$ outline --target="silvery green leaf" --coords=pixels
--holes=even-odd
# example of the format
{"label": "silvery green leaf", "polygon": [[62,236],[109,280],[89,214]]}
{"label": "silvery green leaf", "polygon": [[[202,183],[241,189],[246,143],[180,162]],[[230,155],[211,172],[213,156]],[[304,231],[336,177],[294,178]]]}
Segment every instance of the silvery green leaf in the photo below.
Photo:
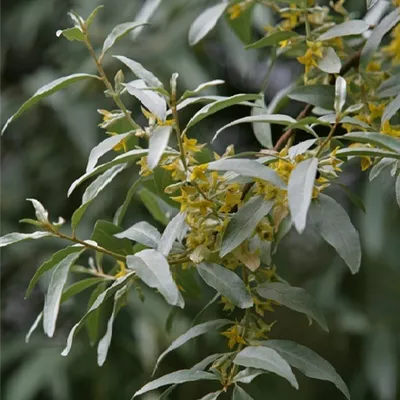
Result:
{"label": "silvery green leaf", "polygon": [[395,152],[400,153],[400,139],[398,138],[383,134],[379,132],[367,132],[362,131],[358,132],[352,132],[338,138],[356,142],[361,143],[369,143]]}
{"label": "silvery green leaf", "polygon": [[[289,125],[297,121],[291,117],[286,115],[274,114],[258,114],[258,111],[255,116],[254,113],[252,116],[244,117],[234,121],[224,126],[217,131],[212,140],[213,143],[217,138],[221,132],[230,127],[243,123],[257,123],[261,124],[261,123],[285,125]],[[256,111],[256,108],[252,109]]]}
{"label": "silvery green leaf", "polygon": [[33,323],[25,337],[25,343],[28,343],[32,334],[37,328],[39,325],[40,321],[41,321],[43,316],[43,312],[40,312]]}
{"label": "silvery green leaf", "polygon": [[291,173],[288,185],[288,202],[292,220],[297,230],[300,234],[305,230],[308,210],[311,202],[313,191],[318,165],[318,158],[309,158],[299,163]]}
{"label": "silvery green leaf", "polygon": [[216,400],[223,391],[218,391],[216,392],[210,393],[204,396],[200,399],[198,400]]}
{"label": "silvery green leaf", "polygon": [[308,348],[287,340],[270,340],[263,342],[263,345],[275,350],[292,366],[298,369],[308,377],[331,382],[345,395],[347,399],[350,399],[349,390],[344,382],[330,363],[329,363],[317,354]]}
{"label": "silvery green leaf", "polygon": [[342,148],[336,152],[336,157],[341,158],[345,158],[351,156],[355,156],[362,157],[366,156],[377,157],[384,157],[396,159],[400,160],[400,153],[391,152],[387,150],[377,149],[369,147],[362,148],[360,147],[350,147],[348,148]]}
{"label": "silvery green leaf", "polygon": [[332,47],[327,47],[325,50],[323,58],[318,61],[318,68],[324,72],[331,74],[336,74],[340,72],[342,65],[340,58],[338,56],[335,51]]}
{"label": "silvery green leaf", "polygon": [[160,241],[161,235],[157,229],[146,221],[142,221],[135,224],[126,230],[122,232],[115,235],[115,237],[120,238],[126,238],[151,248],[156,248]]}
{"label": "silvery green leaf", "polygon": [[201,84],[196,88],[193,90],[186,90],[182,96],[179,100],[179,103],[182,103],[182,101],[190,97],[194,96],[200,92],[210,87],[212,87],[226,83],[225,82],[225,81],[218,79],[210,81]]}
{"label": "silvery green leaf", "polygon": [[304,153],[314,145],[317,140],[318,139],[309,139],[303,141],[296,145],[289,148],[288,153],[289,156],[292,161],[297,155],[305,154]]}
{"label": "silvery green leaf", "polygon": [[[179,111],[188,106],[193,104],[202,103],[210,103],[221,100],[225,100],[229,98],[230,97],[224,96],[208,95],[204,95],[202,96],[190,97],[178,102],[177,109]],[[254,107],[254,103],[247,101],[243,101],[235,105]],[[167,115],[171,114],[171,110],[168,110]]]}
{"label": "silvery green leaf", "polygon": [[382,123],[386,122],[384,121],[389,121],[391,118],[397,114],[400,108],[400,94],[398,94],[397,97],[392,100],[386,107],[383,114],[382,119]]}
{"label": "silvery green leaf", "polygon": [[296,87],[288,93],[288,97],[291,99],[310,104],[328,110],[332,109],[334,104],[335,94],[335,88],[331,85],[323,85],[315,84],[317,85],[298,86]]}
{"label": "silvery green leaf", "polygon": [[95,167],[99,158],[105,154],[110,151],[119,143],[124,139],[133,133],[131,132],[133,131],[125,133],[111,136],[107,138],[94,147],[90,152],[86,169],[86,173],[92,171]]}
{"label": "silvery green leaf", "polygon": [[256,161],[248,159],[222,159],[215,161],[208,164],[208,169],[212,170],[223,171],[231,171],[240,175],[260,179],[270,183],[275,186],[279,188],[286,188],[286,186],[279,176],[276,171],[270,168],[263,165]]}
{"label": "silvery green leaf", "polygon": [[104,188],[121,172],[127,167],[127,164],[120,165],[116,165],[105,172],[93,181],[86,189],[83,195],[82,200],[81,206],[73,213],[71,220],[71,226],[73,230],[75,230],[86,210],[91,203]]}
{"label": "silvery green leaf", "polygon": [[115,43],[117,41],[134,29],[138,27],[141,27],[148,24],[141,22],[137,22],[133,21],[135,22],[129,22],[120,24],[114,27],[110,34],[107,37],[104,42],[101,55],[100,58],[103,58],[105,54]]}
{"label": "silvery green leaf", "polygon": [[81,41],[81,42],[85,40],[85,36],[84,35],[80,28],[76,27],[72,27],[74,28],[68,28],[63,30],[59,30],[56,32],[56,36],[59,37],[62,35],[66,38],[71,41]]}
{"label": "silvery green leaf", "polygon": [[59,78],[37,90],[17,111],[17,112],[8,119],[2,130],[1,134],[3,135],[9,124],[21,116],[24,112],[30,108],[42,99],[49,96],[54,93],[66,87],[75,82],[86,79],[91,78],[98,79],[98,76],[82,73],[77,73],[65,77]]}
{"label": "silvery green leaf", "polygon": [[329,331],[325,318],[323,314],[312,298],[304,289],[293,287],[287,284],[276,282],[272,283],[266,283],[258,286],[257,291],[260,296],[266,299],[273,300],[291,309],[305,314],[316,321],[325,331]]}
{"label": "silvery green leaf", "polygon": [[348,215],[344,209],[335,200],[328,196],[320,194],[318,200],[312,201],[309,213],[310,219],[315,226],[317,230],[325,240],[328,243],[335,248],[337,252],[349,267],[353,274],[357,273],[360,267],[361,261],[361,247],[358,233],[352,224]]}
{"label": "silvery green leaf", "polygon": [[241,103],[245,101],[257,100],[261,96],[258,94],[238,94],[233,96],[219,100],[205,106],[198,111],[189,121],[185,129],[186,131],[192,127],[205,118],[221,110],[234,105]]}
{"label": "silvery green leaf", "polygon": [[192,24],[189,31],[189,44],[192,46],[196,44],[208,34],[215,26],[218,21],[225,11],[229,4],[225,1],[208,8],[201,13]]}
{"label": "silvery green leaf", "polygon": [[326,32],[318,37],[316,41],[324,41],[339,37],[347,36],[352,35],[358,35],[363,33],[369,29],[369,24],[362,20],[353,19],[337,25],[330,29]]}
{"label": "silvery green leaf", "polygon": [[176,239],[180,236],[181,232],[185,229],[186,222],[185,221],[186,216],[186,212],[180,212],[170,221],[165,230],[158,245],[158,251],[161,252],[164,256],[168,256]]}
{"label": "silvery green leaf", "polygon": [[[142,7],[137,14],[135,18],[135,21],[141,22],[143,23],[147,23],[156,11],[159,6],[163,0],[146,0]],[[131,31],[130,36],[131,40],[135,40],[139,35],[141,32],[143,28],[143,26],[141,26]]]}
{"label": "silvery green leaf", "polygon": [[252,368],[245,368],[245,369],[241,371],[236,375],[235,376],[233,382],[238,382],[248,384],[252,382],[255,378],[262,374],[264,374],[267,372],[264,370]]}
{"label": "silvery green leaf", "polygon": [[336,80],[335,89],[335,97],[334,108],[336,112],[336,115],[340,115],[344,106],[346,101],[347,89],[347,85],[346,81],[343,77],[339,76],[338,76]]}
{"label": "silvery green leaf", "polygon": [[207,284],[217,290],[222,295],[229,299],[233,304],[242,309],[252,307],[253,305],[253,301],[251,296],[243,281],[239,277],[236,273],[222,266],[212,263],[202,263],[197,266],[197,270],[200,275]]}
{"label": "silvery green leaf", "polygon": [[152,73],[146,69],[139,63],[124,56],[113,56],[123,63],[135,74],[137,78],[141,79],[150,87],[158,87],[162,88],[163,86],[162,82]]}
{"label": "silvery green leaf", "polygon": [[379,0],[366,0],[367,9],[369,10],[371,8],[376,4],[377,4]]}
{"label": "silvery green leaf", "polygon": [[43,311],[43,325],[44,331],[49,337],[53,336],[55,330],[56,322],[59,310],[61,297],[64,286],[67,280],[68,274],[71,267],[84,249],[81,248],[80,252],[75,252],[68,255],[55,266],[46,295]]}
{"label": "silvery green leaf", "polygon": [[223,257],[232,251],[252,235],[258,224],[261,220],[264,217],[269,213],[273,206],[273,201],[268,201],[264,199],[264,196],[257,196],[252,198],[237,211],[229,222],[225,230],[220,251],[220,256]]}
{"label": "silvery green leaf", "polygon": [[[263,123],[253,122],[252,126],[254,134],[259,143],[266,148],[273,148],[273,144],[272,137],[271,127],[269,123]],[[262,98],[255,101],[255,107],[252,108],[251,112],[251,116],[258,116],[267,114],[267,109],[265,103],[264,95],[262,95]]]}
{"label": "silvery green leaf", "polygon": [[38,221],[44,223],[48,223],[48,212],[41,203],[37,200],[32,198],[28,198],[27,201],[30,201],[34,207],[35,211],[35,214]]}
{"label": "silvery green leaf", "polygon": [[4,247],[24,240],[29,240],[38,239],[49,236],[53,236],[53,234],[49,232],[46,232],[39,231],[28,234],[20,233],[14,232],[16,233],[10,233],[0,237],[0,247]]}
{"label": "silvery green leaf", "polygon": [[400,208],[400,175],[399,175],[396,180],[396,184],[395,188],[396,192],[396,196],[397,202]]}
{"label": "silvery green leaf", "polygon": [[99,10],[100,11],[104,6],[102,5],[100,5],[94,9],[89,16],[86,21],[86,28],[89,29],[95,18]]}
{"label": "silvery green leaf", "polygon": [[392,166],[395,162],[394,160],[385,158],[382,158],[381,160],[370,169],[369,178],[370,182],[376,178],[386,169]]}
{"label": "silvery green leaf", "polygon": [[273,349],[259,346],[248,346],[237,354],[234,360],[234,363],[241,366],[261,369],[270,372],[272,372],[288,380],[295,389],[298,389],[298,383],[288,363]]}
{"label": "silvery green leaf", "polygon": [[400,73],[398,73],[393,75],[389,78],[382,82],[382,84],[378,87],[377,92],[377,97],[380,98],[384,98],[397,96],[400,91]]}
{"label": "silvery green leaf", "polygon": [[266,47],[275,46],[279,44],[281,42],[289,39],[295,36],[298,36],[298,34],[292,31],[279,31],[266,36],[255,42],[246,46],[245,45],[245,49],[256,49]]}
{"label": "silvery green leaf", "polygon": [[172,128],[171,126],[157,126],[152,133],[149,140],[149,152],[147,157],[147,161],[149,169],[152,170],[157,166],[166,148],[167,148]]}
{"label": "silvery green leaf", "polygon": [[184,300],[172,276],[168,262],[165,256],[161,253],[152,249],[147,249],[139,252],[132,256],[128,256],[126,260],[128,268],[133,269],[136,273],[145,284],[152,288],[157,289],[169,304],[183,308],[184,306]]}
{"label": "silvery green leaf", "polygon": [[165,99],[157,93],[153,91],[149,90],[149,88],[143,80],[139,79],[125,84],[128,93],[137,98],[148,110],[162,121],[165,121],[167,109],[167,107]]}
{"label": "silvery green leaf", "polygon": [[190,370],[180,370],[163,376],[157,379],[150,382],[144,386],[138,391],[134,394],[133,398],[166,385],[177,384],[201,380],[219,380],[216,376],[211,373],[200,371],[195,371],[188,369]]}
{"label": "silvery green leaf", "polygon": [[167,354],[183,345],[192,339],[199,336],[209,332],[214,332],[227,325],[233,323],[233,321],[226,319],[221,319],[217,320],[211,321],[194,326],[187,331],[176,339],[173,342],[158,358],[155,366],[153,372],[153,376],[161,361],[164,359]]}
{"label": "silvery green leaf", "polygon": [[232,400],[254,400],[248,393],[244,391],[245,390],[240,387],[241,386],[235,385],[233,393]]}

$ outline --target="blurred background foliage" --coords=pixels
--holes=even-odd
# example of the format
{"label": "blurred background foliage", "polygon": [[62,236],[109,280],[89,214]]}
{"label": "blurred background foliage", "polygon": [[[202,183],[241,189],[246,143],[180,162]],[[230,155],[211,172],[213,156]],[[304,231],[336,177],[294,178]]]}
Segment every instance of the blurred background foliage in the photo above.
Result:
{"label": "blurred background foliage", "polygon": [[[331,362],[349,385],[353,400],[398,400],[400,327],[400,213],[395,201],[392,179],[387,171],[371,183],[356,163],[348,165],[341,180],[365,202],[366,214],[354,207],[339,186],[330,188],[332,194],[349,210],[362,238],[363,261],[360,273],[354,277],[329,247],[310,229],[300,236],[293,231],[284,240],[274,260],[281,275],[295,286],[303,286],[316,298],[328,318],[330,334],[325,334],[315,325],[309,326],[304,316],[280,309],[271,316],[279,321],[271,337],[293,340],[310,347]],[[59,356],[72,323],[84,313],[90,295],[85,292],[64,304],[56,336],[52,341],[36,332],[28,345],[24,343],[24,336],[42,307],[46,281],[36,288],[30,300],[24,300],[24,292],[36,268],[63,244],[53,238],[16,245],[3,251],[1,273],[1,395],[4,400],[128,399],[149,378],[157,356],[180,334],[188,329],[195,315],[214,295],[204,287],[173,320],[168,319],[171,310],[158,295],[144,288],[145,302],[133,291],[116,321],[108,359],[102,368],[97,367],[95,347],[89,347],[87,336],[82,331],[71,355],[66,358]],[[100,84],[77,85],[53,96],[12,125],[2,141],[1,154],[2,193],[1,198],[2,234],[22,229],[16,221],[33,213],[25,198],[34,197],[43,202],[55,219],[60,215],[68,219],[79,205],[83,188],[67,200],[66,193],[71,182],[83,172],[90,149],[104,137],[104,132],[96,125],[101,121],[96,108],[112,109],[111,100],[103,98]],[[178,71],[181,91],[212,79],[224,79],[227,84],[217,90],[220,95],[259,91],[269,53],[246,50],[224,20],[197,48],[190,48],[187,39],[188,28],[200,11],[213,2],[204,0],[164,0],[137,41],[122,39],[112,52],[140,61],[166,83],[173,72]],[[1,124],[37,89],[55,78],[75,72],[95,73],[94,67],[82,45],[55,36],[56,29],[68,27],[70,22],[66,14],[71,8],[85,17],[99,4],[98,0],[3,0],[1,32]],[[279,377],[262,375],[249,390],[256,399],[334,400],[341,396],[331,384],[300,377],[300,391],[296,392]],[[79,231],[80,237],[89,237],[96,219],[111,219],[135,178],[135,170],[131,169],[120,175],[91,206]],[[190,367],[208,354],[219,352],[227,343],[221,336],[209,334],[186,345],[166,358],[159,374]],[[115,24],[133,20],[143,4],[140,0],[103,0],[104,7],[93,27],[92,42],[98,47]],[[301,71],[295,61],[281,60],[274,69],[266,95],[267,102],[280,90],[296,79]],[[239,126],[222,136],[212,149],[220,153],[232,142],[237,151],[259,148],[250,127]],[[238,107],[215,115],[201,124],[194,133],[201,142],[209,142],[216,129],[250,110]],[[188,383],[171,392],[170,399],[183,400],[196,399],[215,388],[209,383],[194,384]],[[130,207],[124,227],[144,219],[151,221],[152,217],[137,195]],[[274,23],[273,16],[258,8],[254,14],[253,37],[261,37],[265,25]],[[364,16],[364,0],[348,0],[346,4],[356,17]],[[121,65],[108,55],[105,64],[108,75],[112,78]],[[301,105],[290,102],[284,111],[296,116]],[[139,122],[144,122],[137,104],[129,104]],[[206,311],[209,317],[221,314],[219,304]],[[111,310],[103,310],[103,323]],[[144,399],[158,399],[153,392]]]}

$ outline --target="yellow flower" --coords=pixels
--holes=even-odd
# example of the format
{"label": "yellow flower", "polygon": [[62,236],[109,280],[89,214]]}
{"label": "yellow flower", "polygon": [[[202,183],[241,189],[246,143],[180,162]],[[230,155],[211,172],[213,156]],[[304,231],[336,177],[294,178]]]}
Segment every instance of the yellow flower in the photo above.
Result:
{"label": "yellow flower", "polygon": [[372,103],[368,103],[368,107],[371,113],[370,116],[369,115],[371,121],[377,118],[383,117],[382,116],[385,109],[385,104],[383,103],[376,105]]}
{"label": "yellow flower", "polygon": [[142,157],[137,163],[137,165],[140,165],[141,167],[139,174],[144,177],[148,176],[152,174],[152,172],[149,168],[147,162],[147,157]]}
{"label": "yellow flower", "polygon": [[255,309],[256,313],[260,315],[260,316],[264,316],[266,310],[267,311],[274,312],[271,301],[265,300],[261,301],[258,297],[254,296],[253,299],[255,305]]}
{"label": "yellow flower", "polygon": [[237,18],[241,15],[242,11],[242,5],[240,4],[235,4],[231,6],[230,6],[227,11],[229,15],[229,19],[232,20],[236,19]]}
{"label": "yellow flower", "polygon": [[362,157],[361,164],[361,170],[364,171],[366,170],[372,165],[372,161],[370,157]]}
{"label": "yellow flower", "polygon": [[241,204],[241,200],[242,194],[239,185],[230,185],[225,193],[225,197],[223,206],[219,209],[219,212],[229,213],[232,209],[233,207],[238,206]]}
{"label": "yellow flower", "polygon": [[348,14],[347,10],[343,7],[343,3],[344,4],[346,0],[339,0],[335,3],[334,4],[332,0],[330,3],[330,6],[338,13],[343,15],[347,15]]}
{"label": "yellow flower", "polygon": [[224,305],[223,310],[224,311],[233,311],[235,309],[235,305],[234,304],[230,302],[230,300],[223,296],[221,296],[221,301],[220,303]]}
{"label": "yellow flower", "polygon": [[184,169],[181,161],[179,157],[175,157],[171,162],[169,162],[170,160],[169,159],[167,164],[162,165],[162,168],[171,172],[171,175],[172,179],[176,180],[180,180],[182,181],[186,179],[186,177]]}
{"label": "yellow flower", "polygon": [[389,120],[385,121],[381,128],[381,133],[400,138],[400,129],[396,129],[391,126]]}
{"label": "yellow flower", "polygon": [[102,128],[106,128],[108,127],[118,120],[124,117],[124,114],[121,112],[111,112],[104,109],[98,109],[97,112],[103,116],[103,122],[98,125]]}
{"label": "yellow flower", "polygon": [[186,135],[184,135],[183,138],[183,145],[185,152],[190,152],[195,153],[200,152],[205,145],[206,144],[197,144],[198,141],[195,139],[188,139]]}
{"label": "yellow flower", "polygon": [[115,275],[114,276],[117,280],[120,277],[125,276],[127,273],[127,269],[125,263],[121,261],[117,261],[118,264],[120,268],[119,272]]}
{"label": "yellow flower", "polygon": [[203,164],[194,167],[190,176],[190,180],[191,182],[197,180],[197,179],[203,181],[208,182],[208,179],[204,172],[207,170],[208,166],[208,164]]}
{"label": "yellow flower", "polygon": [[298,8],[295,4],[291,4],[290,6],[290,10],[281,13],[281,16],[283,19],[281,26],[283,30],[293,30],[297,26],[299,22],[299,18],[302,14],[302,10]]}
{"label": "yellow flower", "polygon": [[398,24],[396,28],[393,30],[392,35],[393,38],[389,45],[383,48],[382,50],[390,56],[393,57],[393,64],[395,65],[400,64],[400,24]]}
{"label": "yellow flower", "polygon": [[225,336],[229,339],[228,344],[229,349],[232,349],[237,344],[246,344],[246,342],[240,333],[240,328],[238,325],[234,325],[234,326],[226,331],[221,333],[221,335]]}
{"label": "yellow flower", "polygon": [[377,61],[373,61],[369,62],[366,68],[366,72],[377,72],[381,71],[381,63]]}
{"label": "yellow flower", "polygon": [[305,75],[307,75],[312,68],[318,65],[316,60],[319,59],[323,58],[322,46],[322,42],[313,42],[307,41],[308,48],[306,52],[303,56],[298,57],[297,59],[301,64],[305,65]]}

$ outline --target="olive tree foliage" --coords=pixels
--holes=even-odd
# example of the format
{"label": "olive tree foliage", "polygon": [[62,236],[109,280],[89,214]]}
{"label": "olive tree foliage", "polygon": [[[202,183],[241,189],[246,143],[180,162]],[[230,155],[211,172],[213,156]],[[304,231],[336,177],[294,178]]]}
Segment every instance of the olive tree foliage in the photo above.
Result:
{"label": "olive tree foliage", "polygon": [[[220,301],[227,316],[223,319],[201,322],[202,312],[196,318],[191,328],[176,340],[160,355],[154,368],[154,374],[166,355],[194,338],[209,332],[220,332],[227,340],[225,348],[189,369],[183,369],[152,380],[136,392],[133,397],[168,386],[167,394],[180,383],[202,380],[219,381],[219,389],[202,399],[216,399],[223,392],[230,392],[233,400],[252,399],[242,387],[261,374],[272,373],[284,378],[295,388],[299,387],[293,368],[312,378],[331,382],[349,399],[349,390],[332,365],[310,349],[288,340],[268,339],[276,323],[272,312],[279,307],[286,307],[302,314],[325,330],[329,330],[324,315],[305,289],[292,286],[281,277],[274,256],[282,239],[293,228],[301,235],[309,224],[331,245],[355,275],[361,266],[361,246],[358,233],[346,212],[325,190],[339,179],[343,165],[354,159],[360,159],[360,168],[373,179],[388,167],[396,180],[394,190],[400,207],[400,90],[400,2],[396,0],[378,8],[377,1],[366,1],[370,16],[376,10],[373,24],[367,19],[353,19],[340,0],[321,7],[316,0],[223,0],[206,9],[193,21],[188,34],[189,43],[194,46],[206,38],[221,18],[225,18],[248,51],[270,50],[269,64],[259,93],[240,93],[228,97],[204,95],[204,89],[225,84],[218,78],[180,94],[178,73],[174,73],[169,82],[163,82],[137,61],[113,53],[113,45],[127,35],[138,41],[159,1],[149,0],[146,14],[131,22],[120,23],[110,32],[100,49],[95,49],[90,39],[90,29],[102,7],[98,7],[85,19],[71,11],[72,26],[56,32],[58,36],[86,47],[97,69],[97,75],[81,72],[60,78],[42,87],[9,118],[3,129],[42,99],[74,83],[86,80],[100,80],[105,88],[104,94],[115,102],[115,110],[98,109],[107,137],[91,150],[85,172],[70,185],[68,196],[80,185],[88,183],[80,206],[70,217],[70,229],[65,228],[66,220],[60,217],[55,223],[41,202],[30,198],[36,217],[21,220],[35,228],[32,233],[10,233],[0,238],[1,247],[22,241],[53,237],[69,241],[71,245],[60,250],[38,268],[27,289],[27,298],[44,273],[51,273],[43,308],[26,337],[41,325],[46,335],[53,338],[61,303],[89,288],[94,292],[88,309],[71,329],[62,355],[67,356],[80,329],[86,325],[96,326],[97,311],[108,301],[114,303],[105,334],[97,343],[98,365],[104,365],[112,338],[113,323],[130,290],[139,290],[142,284],[154,289],[173,307],[184,308],[187,289],[194,284],[193,273],[216,293],[208,305]],[[213,153],[191,136],[191,129],[213,114],[233,106],[243,106],[249,110],[249,116],[234,120],[215,132],[213,141],[222,135],[228,136],[231,126],[250,123],[260,144],[260,151],[236,154],[232,145],[221,155]],[[139,170],[139,178],[132,185],[123,203],[116,209],[113,221],[97,220],[90,238],[77,237],[76,229],[94,199],[125,169]],[[304,73],[294,86],[278,93],[269,106],[265,104],[263,96],[276,60],[283,56],[295,59],[304,67]],[[144,220],[124,230],[122,224],[133,197],[139,189],[143,201],[156,220],[165,225],[163,233]],[[278,25],[265,27],[265,35],[255,42],[250,39],[255,5],[269,8],[281,18]],[[123,102],[127,96],[134,96],[147,122],[144,126],[137,123]],[[288,99],[305,104],[297,119],[278,112]],[[121,70],[110,80],[102,65],[107,57],[115,57],[121,64]],[[180,111],[193,104],[203,105],[184,125],[180,121]],[[114,133],[113,126],[123,120],[130,125],[125,133]],[[68,277],[72,272],[88,276],[67,287]],[[271,125],[283,127],[279,139],[274,142],[271,132]],[[362,201],[345,188],[354,204],[363,208]],[[112,151],[118,154],[102,163],[101,158]]]}

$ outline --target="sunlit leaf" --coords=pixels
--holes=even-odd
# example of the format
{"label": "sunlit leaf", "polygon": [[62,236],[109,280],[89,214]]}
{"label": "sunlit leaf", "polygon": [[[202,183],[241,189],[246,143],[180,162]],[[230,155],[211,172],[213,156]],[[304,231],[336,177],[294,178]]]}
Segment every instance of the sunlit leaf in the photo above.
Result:
{"label": "sunlit leaf", "polygon": [[342,65],[340,58],[332,47],[327,47],[324,53],[323,58],[318,61],[318,68],[324,72],[331,74],[336,74],[340,72]]}
{"label": "sunlit leaf", "polygon": [[369,29],[369,24],[362,20],[353,19],[337,25],[330,29],[326,32],[317,38],[318,41],[324,41],[339,37],[354,35],[358,35],[363,33]]}
{"label": "sunlit leaf", "polygon": [[118,238],[124,238],[129,239],[142,244],[148,247],[155,248],[158,246],[161,238],[161,235],[157,229],[145,221],[137,223],[132,226],[126,230],[115,235],[114,236]]}
{"label": "sunlit leaf", "polygon": [[155,168],[158,164],[168,144],[172,128],[171,126],[159,126],[154,129],[151,136],[149,140],[149,152],[147,158],[148,166],[151,170]]}
{"label": "sunlit leaf", "polygon": [[186,212],[180,212],[170,221],[165,230],[158,245],[158,251],[162,253],[164,256],[168,256],[172,247],[174,243],[180,236],[186,225],[185,220],[186,216]]}
{"label": "sunlit leaf", "polygon": [[38,239],[49,236],[53,236],[53,234],[49,232],[43,232],[39,231],[32,233],[28,234],[20,233],[14,232],[16,233],[10,233],[0,237],[0,247],[4,247],[24,240],[29,240]]}

